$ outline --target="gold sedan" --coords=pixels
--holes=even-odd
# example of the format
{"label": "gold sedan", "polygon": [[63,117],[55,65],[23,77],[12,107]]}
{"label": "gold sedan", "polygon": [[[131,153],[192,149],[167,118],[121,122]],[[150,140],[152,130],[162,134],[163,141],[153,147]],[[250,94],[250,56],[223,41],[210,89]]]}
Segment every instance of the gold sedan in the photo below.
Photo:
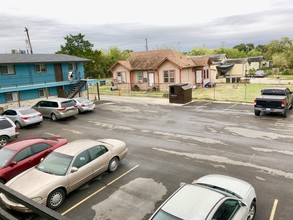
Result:
{"label": "gold sedan", "polygon": [[[95,140],[84,139],[71,142],[53,151],[37,166],[17,176],[5,184],[7,186],[16,191],[41,204],[43,204],[52,209],[58,208],[64,201],[66,195],[92,179],[106,171],[114,172],[117,168],[121,160],[127,155],[128,151],[124,142],[114,139],[105,139]],[[5,195],[4,194],[0,194],[1,199],[7,208],[22,212],[30,212],[32,211],[21,204],[15,202]]]}

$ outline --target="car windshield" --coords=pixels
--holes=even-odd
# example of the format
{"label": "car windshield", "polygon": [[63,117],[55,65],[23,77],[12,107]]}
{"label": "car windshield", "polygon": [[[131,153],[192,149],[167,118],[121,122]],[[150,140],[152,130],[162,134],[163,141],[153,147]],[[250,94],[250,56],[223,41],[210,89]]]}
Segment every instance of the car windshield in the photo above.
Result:
{"label": "car windshield", "polygon": [[73,157],[68,155],[55,152],[51,152],[37,167],[37,169],[46,173],[63,176],[65,175],[70,165],[73,158]]}
{"label": "car windshield", "polygon": [[262,91],[262,95],[274,95],[285,96],[285,90],[279,89],[266,89]]}
{"label": "car windshield", "polygon": [[10,149],[4,148],[3,147],[0,151],[0,168],[2,168],[15,153],[15,151]]}
{"label": "car windshield", "polygon": [[182,220],[182,219],[172,215],[168,213],[161,209],[155,214],[155,216],[151,219],[154,220]]}

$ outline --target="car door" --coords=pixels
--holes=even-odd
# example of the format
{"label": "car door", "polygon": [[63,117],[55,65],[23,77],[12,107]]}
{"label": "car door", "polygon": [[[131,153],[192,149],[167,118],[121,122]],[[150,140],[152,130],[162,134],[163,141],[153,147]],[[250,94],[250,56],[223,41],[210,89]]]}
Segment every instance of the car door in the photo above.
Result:
{"label": "car door", "polygon": [[12,178],[13,177],[30,168],[33,166],[31,158],[32,154],[32,151],[30,147],[26,147],[20,151],[12,158],[10,163],[8,165],[6,172],[7,175],[6,176],[7,180]]}
{"label": "car door", "polygon": [[47,115],[45,113],[46,108],[45,110],[46,102],[47,101],[41,101],[39,102],[35,105],[32,107],[34,109],[41,113],[43,116],[47,117]]}
{"label": "car door", "polygon": [[77,168],[78,169],[74,171],[69,173],[68,176],[68,187],[69,191],[71,191],[79,187],[87,182],[91,179],[93,178],[92,173],[92,167],[90,163],[91,162],[88,150],[84,150],[84,151],[80,153],[73,159],[72,168],[75,169]]}
{"label": "car door", "polygon": [[106,146],[102,145],[98,145],[89,149],[89,153],[92,161],[91,163],[92,167],[93,176],[96,177],[104,172],[108,170],[109,160],[110,162],[111,157],[111,153]]}

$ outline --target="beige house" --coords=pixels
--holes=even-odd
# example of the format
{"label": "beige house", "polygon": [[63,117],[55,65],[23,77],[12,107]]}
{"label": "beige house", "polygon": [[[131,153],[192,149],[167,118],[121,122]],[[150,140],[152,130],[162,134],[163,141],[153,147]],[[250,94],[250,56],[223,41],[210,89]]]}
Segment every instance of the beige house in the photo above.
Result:
{"label": "beige house", "polygon": [[226,82],[235,83],[240,82],[241,78],[244,78],[249,72],[249,64],[248,59],[244,58],[240,58],[236,59],[227,59],[223,64],[216,66],[219,75],[217,79],[224,78]]}
{"label": "beige house", "polygon": [[110,69],[113,75],[113,82],[118,89],[127,90],[156,90],[165,91],[169,89],[169,85],[179,83],[187,83],[192,86],[199,84],[203,86],[206,81],[210,81],[209,59],[194,59],[187,56],[180,52],[168,49],[156,50],[140,52],[135,52],[131,53],[129,58],[125,61],[117,61]]}

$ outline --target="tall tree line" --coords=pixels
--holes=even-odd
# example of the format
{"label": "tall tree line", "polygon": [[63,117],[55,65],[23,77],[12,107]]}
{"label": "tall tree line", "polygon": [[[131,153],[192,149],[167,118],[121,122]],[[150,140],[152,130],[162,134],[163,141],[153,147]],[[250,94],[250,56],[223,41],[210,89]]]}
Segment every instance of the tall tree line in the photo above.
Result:
{"label": "tall tree line", "polygon": [[[273,62],[273,66],[277,68],[281,71],[293,74],[293,46],[292,41],[289,37],[284,37],[280,40],[273,40],[265,45],[258,45],[256,46],[252,43],[235,45],[233,48],[227,48],[223,47],[214,49],[204,48],[194,48],[185,54],[189,55],[202,55],[225,54],[230,58],[243,58],[259,56],[264,56],[265,59]],[[65,45],[61,45],[61,49],[55,53],[60,54],[67,54],[90,59],[93,61],[85,64],[85,71],[86,77],[95,78],[107,78],[112,77],[112,73],[108,70],[118,61],[127,59],[132,51],[128,50],[121,51],[116,47],[112,47],[107,50],[93,50],[94,45],[85,39],[85,35],[80,33],[76,35],[69,35],[65,37]]]}

